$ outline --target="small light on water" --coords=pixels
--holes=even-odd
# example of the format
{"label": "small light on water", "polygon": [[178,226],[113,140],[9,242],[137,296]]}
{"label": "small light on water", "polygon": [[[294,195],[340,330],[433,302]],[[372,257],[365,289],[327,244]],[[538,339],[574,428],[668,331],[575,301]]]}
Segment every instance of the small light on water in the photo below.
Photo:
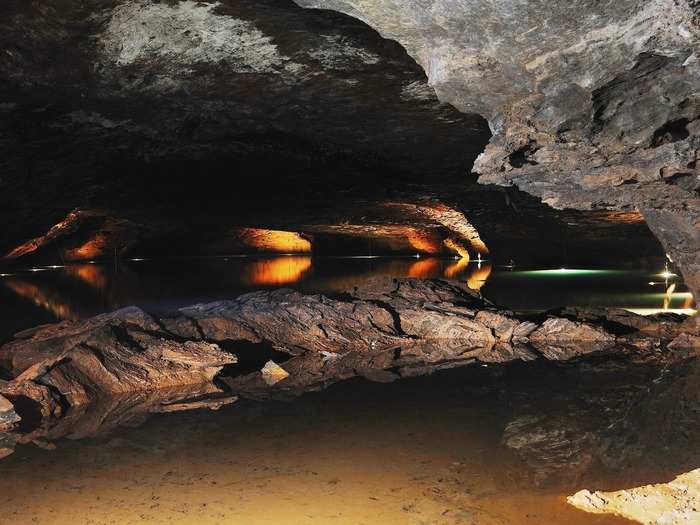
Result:
{"label": "small light on water", "polygon": [[51,265],[47,267],[51,269],[57,269],[64,268],[64,266],[60,265]]}
{"label": "small light on water", "polygon": [[0,277],[4,278],[5,277],[10,277],[14,274],[6,273],[2,273],[1,275],[0,273]]}
{"label": "small light on water", "polygon": [[414,257],[417,259],[420,258],[420,254],[416,253]]}
{"label": "small light on water", "polygon": [[659,274],[659,276],[665,279],[668,279],[675,276],[677,275],[667,270],[665,270],[665,271]]}
{"label": "small light on water", "polygon": [[146,260],[142,258],[132,258],[128,260],[131,260],[129,261],[136,262],[140,262]]}

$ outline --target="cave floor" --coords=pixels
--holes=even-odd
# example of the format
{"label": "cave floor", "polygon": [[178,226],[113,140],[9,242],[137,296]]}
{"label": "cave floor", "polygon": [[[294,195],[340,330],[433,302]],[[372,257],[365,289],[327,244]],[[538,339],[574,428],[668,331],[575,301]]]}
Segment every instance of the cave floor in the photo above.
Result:
{"label": "cave floor", "polygon": [[[468,524],[609,525],[627,523],[624,519],[587,514],[567,505],[565,497],[588,483],[613,489],[648,480],[659,480],[685,468],[692,459],[667,449],[663,439],[650,441],[640,413],[659,409],[653,404],[664,397],[665,390],[647,399],[643,383],[664,375],[655,367],[628,367],[622,375],[614,362],[561,365],[534,364],[454,370],[386,385],[351,379],[320,393],[307,394],[290,403],[242,401],[217,412],[202,411],[154,416],[138,427],[87,439],[59,439],[53,451],[25,445],[1,463],[0,495],[4,523],[25,524],[119,523],[227,523]],[[635,457],[630,446],[622,456],[615,455],[614,446],[604,441],[612,436],[621,442],[637,441],[637,446],[645,447],[643,457]],[[688,378],[688,364],[666,371],[666,381],[676,386]],[[656,459],[660,454],[666,458],[662,467]],[[618,426],[610,432],[611,420]]]}
{"label": "cave floor", "polygon": [[[63,417],[24,440],[0,463],[0,524],[133,523],[377,524],[582,525],[631,523],[619,517],[583,513],[567,503],[567,497],[582,489],[617,490],[666,481],[700,466],[700,453],[694,439],[700,429],[700,360],[693,358],[634,357],[613,352],[576,358],[566,362],[533,361],[470,366],[383,384],[382,377],[355,378],[291,399],[243,399],[222,409],[149,414],[149,398],[114,397],[70,410]],[[324,258],[297,254],[288,256],[155,259],[20,269],[0,279],[0,301],[10,306],[1,326],[3,337],[25,327],[63,319],[81,319],[133,303],[157,314],[195,302],[229,298],[253,289],[291,287],[307,292],[341,292],[381,275],[460,279],[492,301],[518,311],[537,311],[559,306],[616,307],[675,311],[694,307],[678,275],[661,275],[663,261],[636,268],[525,268],[433,257]]]}

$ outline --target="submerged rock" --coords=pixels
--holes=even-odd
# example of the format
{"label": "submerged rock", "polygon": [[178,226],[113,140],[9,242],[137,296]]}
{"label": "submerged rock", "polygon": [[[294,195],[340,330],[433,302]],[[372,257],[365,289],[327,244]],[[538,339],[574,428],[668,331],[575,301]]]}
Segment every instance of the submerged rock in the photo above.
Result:
{"label": "submerged rock", "polygon": [[570,504],[584,511],[599,514],[615,514],[646,525],[685,525],[695,523],[700,523],[700,468],[679,476],[669,483],[652,485],[612,492],[591,492],[583,489],[567,499]]}

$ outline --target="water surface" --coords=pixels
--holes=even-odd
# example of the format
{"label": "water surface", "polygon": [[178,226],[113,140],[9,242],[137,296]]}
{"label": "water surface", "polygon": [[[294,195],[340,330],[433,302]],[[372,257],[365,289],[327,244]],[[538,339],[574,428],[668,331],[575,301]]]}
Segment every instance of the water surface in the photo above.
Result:
{"label": "water surface", "polygon": [[131,260],[114,263],[79,264],[19,270],[0,277],[0,304],[4,313],[0,322],[0,339],[34,325],[65,319],[80,319],[129,305],[137,305],[153,313],[160,314],[191,304],[231,298],[252,290],[291,287],[307,292],[340,292],[378,276],[460,279],[494,303],[519,311],[538,311],[568,306],[629,308],[642,313],[651,313],[664,310],[691,313],[694,303],[680,277],[671,271],[662,276],[664,268],[639,270],[607,268],[513,268],[493,265],[488,261],[481,262],[429,257],[314,257],[305,255],[270,257],[231,257]]}

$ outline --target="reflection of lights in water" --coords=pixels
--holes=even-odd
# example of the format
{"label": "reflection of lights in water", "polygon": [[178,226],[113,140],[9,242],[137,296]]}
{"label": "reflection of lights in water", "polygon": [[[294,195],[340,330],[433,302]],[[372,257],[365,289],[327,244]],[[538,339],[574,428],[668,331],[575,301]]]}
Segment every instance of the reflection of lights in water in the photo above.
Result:
{"label": "reflection of lights in water", "polygon": [[675,283],[669,286],[666,291],[664,295],[663,305],[663,309],[666,310],[668,309],[674,292],[676,287]]}
{"label": "reflection of lights in water", "polygon": [[681,297],[682,297],[684,302],[683,303],[682,308],[691,308],[693,307],[695,302],[694,299],[693,294],[689,292],[685,292],[687,293],[679,293],[675,294],[676,296]]}
{"label": "reflection of lights in water", "polygon": [[467,259],[457,257],[458,260],[445,269],[444,274],[445,278],[455,278],[462,272],[468,268],[469,264],[469,260]]}
{"label": "reflection of lights in water", "polygon": [[669,271],[665,271],[661,273],[660,272],[659,276],[665,279],[669,279],[677,275]]}
{"label": "reflection of lights in water", "polygon": [[559,269],[536,270],[516,271],[511,274],[515,276],[541,276],[545,277],[550,276],[574,276],[597,275],[613,275],[617,273],[624,273],[623,271],[613,270],[585,269],[580,269],[558,268]]}
{"label": "reflection of lights in water", "polygon": [[247,266],[244,271],[241,280],[247,284],[258,285],[277,285],[293,283],[301,280],[306,272],[311,269],[312,263],[311,257],[307,256],[293,256],[277,259],[256,261]]}
{"label": "reflection of lights in water", "polygon": [[68,274],[81,280],[95,289],[102,290],[107,288],[108,282],[108,278],[105,274],[104,270],[101,266],[84,264],[82,265],[73,265],[66,270]]}
{"label": "reflection of lights in water", "polygon": [[441,265],[439,260],[435,258],[430,258],[413,263],[408,270],[407,275],[408,277],[419,278],[429,278],[438,277],[440,274]]}
{"label": "reflection of lights in water", "polygon": [[60,265],[51,265],[47,267],[50,269],[57,269],[64,268],[64,266]]}
{"label": "reflection of lights in water", "polygon": [[130,258],[129,261],[136,262],[140,262],[146,260],[142,258]]}
{"label": "reflection of lights in water", "polygon": [[36,284],[19,280],[12,279],[5,282],[5,285],[16,294],[30,301],[36,306],[45,310],[51,313],[59,319],[64,320],[78,320],[80,317],[73,309],[70,304],[62,301],[60,297],[56,297],[50,291],[46,291]]}
{"label": "reflection of lights in water", "polygon": [[0,277],[4,278],[6,277],[10,277],[14,275],[15,274],[6,273],[2,273],[1,275],[0,273]]}
{"label": "reflection of lights in water", "polygon": [[46,271],[49,269],[45,268],[32,268],[28,270],[31,272],[37,272]]}
{"label": "reflection of lights in water", "polygon": [[470,274],[467,280],[467,285],[470,289],[475,290],[480,290],[481,288],[486,282],[491,274],[492,268],[490,264],[485,264],[482,266],[478,265],[476,270]]}

